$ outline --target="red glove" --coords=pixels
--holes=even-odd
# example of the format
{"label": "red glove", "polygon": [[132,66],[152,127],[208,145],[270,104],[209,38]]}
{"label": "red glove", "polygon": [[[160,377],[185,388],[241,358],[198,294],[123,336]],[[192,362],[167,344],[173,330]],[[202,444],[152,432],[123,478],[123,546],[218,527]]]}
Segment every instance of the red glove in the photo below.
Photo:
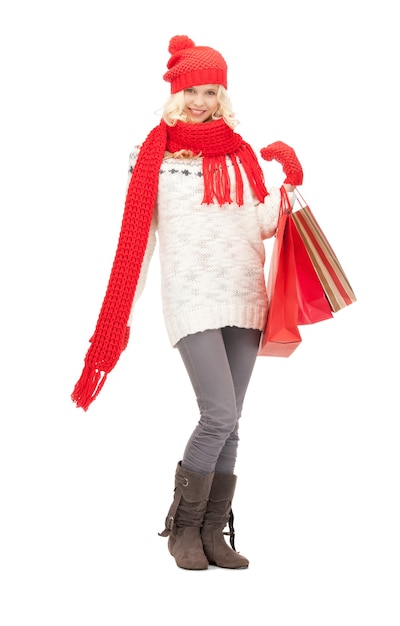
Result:
{"label": "red glove", "polygon": [[287,177],[284,181],[284,183],[291,184],[295,186],[303,184],[303,169],[293,149],[283,142],[278,141],[269,145],[261,150],[261,155],[263,159],[268,161],[275,160],[282,164],[283,170]]}

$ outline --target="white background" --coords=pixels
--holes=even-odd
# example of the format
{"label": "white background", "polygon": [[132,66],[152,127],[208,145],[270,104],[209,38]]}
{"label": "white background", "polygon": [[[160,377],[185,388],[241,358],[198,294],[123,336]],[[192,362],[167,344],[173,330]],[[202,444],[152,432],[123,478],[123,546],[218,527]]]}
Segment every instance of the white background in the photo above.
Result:
{"label": "white background", "polygon": [[[123,626],[134,624],[268,624],[272,626],[398,626],[400,622],[398,323],[398,195],[399,169],[398,31],[393,2],[325,2],[159,3],[24,0],[4,5],[0,15],[1,82],[0,201],[1,304],[0,563],[1,584],[0,619],[2,625]],[[164,81],[170,37],[187,33],[197,44],[216,47],[229,65],[229,92],[241,124],[237,130],[257,150],[278,139],[293,145],[306,172],[302,191],[338,255],[359,300],[327,322],[302,329],[303,343],[289,359],[258,358],[242,420],[235,511],[238,550],[251,559],[248,571],[227,571],[215,568],[202,572],[179,571],[167,549],[167,540],[159,537],[172,496],[174,469],[199,415],[179,354],[168,345],[159,299],[158,254],[153,259],[146,288],[137,308],[129,347],[87,413],[76,409],[69,397],[81,370],[107,284],[122,217],[129,151],[159,122],[155,114],[169,95]],[[282,183],[281,169],[263,161],[268,186]]]}

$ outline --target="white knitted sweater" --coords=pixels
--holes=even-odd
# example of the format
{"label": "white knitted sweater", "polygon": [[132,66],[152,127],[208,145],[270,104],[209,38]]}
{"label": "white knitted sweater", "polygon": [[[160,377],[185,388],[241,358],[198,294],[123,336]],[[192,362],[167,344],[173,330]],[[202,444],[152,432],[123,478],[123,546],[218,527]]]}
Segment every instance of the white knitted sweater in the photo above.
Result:
{"label": "white knitted sweater", "polygon": [[[149,264],[155,248],[157,234],[159,249],[163,314],[169,339],[173,347],[184,336],[201,331],[229,326],[234,326],[264,330],[268,306],[264,272],[265,252],[263,240],[275,235],[281,198],[279,187],[272,187],[263,204],[254,195],[241,168],[244,186],[244,204],[240,207],[234,202],[222,206],[202,204],[203,192],[202,158],[178,159],[164,158],[159,175],[158,196],[146,251],[134,300],[134,306],[144,287]],[[231,197],[235,199],[235,179],[232,165],[228,157],[227,161],[231,182]],[[139,146],[132,151],[129,161],[131,173],[139,151]]]}

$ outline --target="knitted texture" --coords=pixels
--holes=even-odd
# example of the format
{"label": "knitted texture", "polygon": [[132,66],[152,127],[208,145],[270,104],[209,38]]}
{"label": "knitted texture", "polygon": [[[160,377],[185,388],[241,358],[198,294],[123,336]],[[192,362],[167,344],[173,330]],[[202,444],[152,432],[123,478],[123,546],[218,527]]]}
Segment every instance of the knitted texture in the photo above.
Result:
{"label": "knitted texture", "polygon": [[72,396],[74,403],[86,411],[103,387],[108,373],[113,369],[126,346],[129,338],[128,320],[146,246],[157,193],[158,182],[157,178],[160,165],[165,152],[166,136],[166,126],[163,122],[149,134],[139,155],[137,164],[131,178],[126,197],[125,206],[118,244],[105,296],[94,333],[91,339],[91,345],[86,355],[84,368],[81,376],[75,386]]}
{"label": "knitted texture", "polygon": [[222,118],[205,124],[187,124],[179,121],[174,127],[168,127],[167,150],[172,153],[178,152],[184,146],[191,150],[195,155],[201,154],[203,158],[204,192],[203,203],[210,204],[215,198],[220,205],[232,202],[230,191],[230,180],[228,174],[225,155],[229,155],[235,169],[236,181],[236,201],[238,205],[243,205],[243,180],[237,163],[241,163],[256,196],[261,203],[268,193],[265,185],[263,172],[258,162],[256,155],[250,145],[244,141],[240,135],[227,126]]}
{"label": "knitted texture", "polygon": [[171,56],[167,64],[168,70],[163,76],[164,80],[171,83],[171,94],[193,86],[207,84],[216,84],[221,85],[227,88],[227,65],[224,59],[220,53],[212,48],[204,46],[196,46],[190,38],[185,35],[177,35],[170,40],[168,51],[170,52]]}
{"label": "knitted texture", "polygon": [[295,185],[301,185],[303,181],[303,170],[294,150],[284,142],[278,141],[269,145],[261,150],[261,154],[262,158],[268,161],[275,160],[279,162],[283,167],[283,171],[287,176],[283,183]]}
{"label": "knitted texture", "polygon": [[168,127],[164,121],[150,132],[142,146],[128,188],[119,240],[105,296],[89,349],[86,355],[83,372],[74,389],[71,397],[77,406],[87,410],[104,385],[107,375],[115,366],[129,339],[128,321],[148,239],[153,212],[157,196],[159,171],[166,150],[173,152],[184,149],[203,153],[204,183],[203,203],[212,203],[215,197],[220,206],[230,201],[230,181],[227,171],[225,154],[229,155],[234,167],[237,180],[236,187],[237,204],[243,204],[243,183],[238,162],[240,160],[256,195],[261,202],[267,194],[262,171],[250,146],[221,120],[202,124],[185,124],[180,122],[174,127]]}
{"label": "knitted texture", "polygon": [[[186,159],[182,161],[168,157],[163,163],[159,179],[157,222],[157,237],[161,276],[162,311],[170,345],[174,346],[184,336],[209,329],[231,326],[264,330],[268,305],[264,274],[265,251],[263,240],[275,235],[281,200],[280,189],[272,186],[262,204],[255,197],[242,168],[243,187],[243,205],[239,207],[235,202],[221,206],[216,203],[206,205],[202,203],[203,190],[202,159]],[[235,196],[236,175],[231,159],[226,158],[227,169],[231,179],[231,192]]]}

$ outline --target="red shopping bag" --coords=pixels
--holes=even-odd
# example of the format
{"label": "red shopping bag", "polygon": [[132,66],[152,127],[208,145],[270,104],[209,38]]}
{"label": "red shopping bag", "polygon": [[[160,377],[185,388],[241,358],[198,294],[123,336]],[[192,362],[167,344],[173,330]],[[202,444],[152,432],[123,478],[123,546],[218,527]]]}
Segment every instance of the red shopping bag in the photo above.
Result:
{"label": "red shopping bag", "polygon": [[300,325],[313,324],[333,317],[330,305],[318,275],[312,263],[307,250],[301,237],[293,221],[291,212],[286,228],[290,229],[291,235],[293,242],[297,281],[298,313],[297,323]]}
{"label": "red shopping bag", "polygon": [[296,189],[297,199],[302,198],[301,209],[293,212],[291,217],[302,240],[307,250],[310,259],[317,273],[330,305],[332,311],[336,312],[355,302],[356,298],[355,294],[343,269],[336,255],[311,210],[300,195]]}
{"label": "red shopping bag", "polygon": [[302,341],[297,325],[298,318],[297,281],[292,234],[289,226],[290,214],[284,211],[279,219],[277,231],[272,252],[267,285],[267,290],[269,301],[269,307],[266,326],[260,343],[259,356],[289,357]]}

